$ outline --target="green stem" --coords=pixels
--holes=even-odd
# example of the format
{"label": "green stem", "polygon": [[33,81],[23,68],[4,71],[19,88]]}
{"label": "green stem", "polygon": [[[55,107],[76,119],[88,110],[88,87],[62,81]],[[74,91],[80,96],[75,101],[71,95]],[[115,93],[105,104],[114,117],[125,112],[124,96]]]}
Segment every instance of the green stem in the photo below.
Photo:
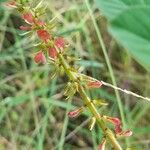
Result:
{"label": "green stem", "polygon": [[[112,82],[113,85],[116,86],[117,86],[117,85],[113,71],[112,66],[109,59],[106,48],[104,42],[102,38],[101,32],[97,25],[96,21],[93,15],[93,13],[90,7],[89,1],[87,0],[85,0],[85,2],[89,11],[91,17],[96,33],[98,37],[99,42],[103,52],[106,62],[110,75]],[[115,94],[117,99],[119,109],[123,124],[124,128],[126,128],[125,117],[123,111],[123,107],[120,96],[118,90],[114,89],[115,90]]]}
{"label": "green stem", "polygon": [[84,103],[85,104],[86,104],[89,110],[96,119],[98,124],[103,131],[105,136],[107,137],[112,144],[115,149],[116,150],[122,150],[122,149],[115,137],[111,130],[108,128],[107,127],[105,123],[101,117],[93,103],[92,103],[90,99],[87,95],[83,87],[80,83],[80,82],[73,74],[69,69],[70,68],[69,64],[65,61],[64,57],[60,54],[59,53],[58,57],[65,71],[65,72],[69,78],[70,80],[75,81],[78,83],[78,92],[82,99]]}

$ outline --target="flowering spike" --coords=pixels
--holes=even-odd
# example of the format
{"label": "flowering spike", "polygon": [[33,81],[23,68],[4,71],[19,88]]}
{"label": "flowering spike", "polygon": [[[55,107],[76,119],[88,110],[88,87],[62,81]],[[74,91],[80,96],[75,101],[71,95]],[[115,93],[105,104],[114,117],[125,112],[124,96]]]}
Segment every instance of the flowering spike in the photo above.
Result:
{"label": "flowering spike", "polygon": [[96,118],[94,117],[92,117],[90,121],[89,129],[91,132],[94,127],[96,122]]}
{"label": "flowering spike", "polygon": [[50,39],[51,39],[51,35],[45,30],[43,29],[41,29],[37,31],[37,33],[38,37],[42,39],[42,40],[46,42]]}
{"label": "flowering spike", "polygon": [[64,48],[65,46],[64,38],[60,37],[58,37],[55,41],[55,45],[59,48]]}
{"label": "flowering spike", "polygon": [[45,56],[42,51],[40,51],[37,53],[36,54],[34,58],[35,62],[38,63],[46,64],[46,60]]}
{"label": "flowering spike", "polygon": [[87,83],[88,88],[100,88],[102,86],[102,82],[100,81],[91,81]]}
{"label": "flowering spike", "polygon": [[99,146],[98,150],[105,150],[106,140],[107,139],[103,138]]}
{"label": "flowering spike", "polygon": [[24,13],[22,17],[25,21],[26,22],[29,24],[32,24],[34,22],[34,18],[32,14],[33,13],[28,12],[26,13]]}
{"label": "flowering spike", "polygon": [[81,107],[79,108],[78,108],[74,110],[69,112],[68,115],[70,118],[74,118],[78,116],[83,112],[84,108],[85,107]]}
{"label": "flowering spike", "polygon": [[48,49],[48,53],[50,57],[54,59],[57,58],[58,53],[57,52],[55,48],[53,47],[52,47]]}

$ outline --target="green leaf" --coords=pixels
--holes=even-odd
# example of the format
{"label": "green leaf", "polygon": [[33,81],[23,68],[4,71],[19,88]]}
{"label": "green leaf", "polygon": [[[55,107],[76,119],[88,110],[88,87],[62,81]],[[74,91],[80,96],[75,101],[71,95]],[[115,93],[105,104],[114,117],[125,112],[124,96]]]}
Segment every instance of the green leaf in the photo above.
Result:
{"label": "green leaf", "polygon": [[112,21],[111,22],[111,26],[109,29],[109,30],[112,34],[124,47],[128,49],[128,50],[135,59],[144,67],[148,70],[150,70],[150,27],[150,20],[149,16],[150,12],[150,8],[149,7],[145,8],[147,7],[143,8],[135,8],[129,9],[125,12],[120,15]]}
{"label": "green leaf", "polygon": [[110,23],[109,26],[109,30],[110,32],[125,49],[127,49],[132,56],[136,60],[145,68],[149,71],[150,71],[150,24],[150,16],[149,18],[150,10],[150,1],[148,0],[131,0],[133,1],[127,0],[97,0],[98,7],[102,10],[103,14],[107,17]]}
{"label": "green leaf", "polygon": [[96,0],[96,4],[97,6],[108,19],[111,20],[115,18],[124,11],[128,10],[129,9],[135,8],[136,7],[147,6],[149,5],[150,7],[150,0]]}

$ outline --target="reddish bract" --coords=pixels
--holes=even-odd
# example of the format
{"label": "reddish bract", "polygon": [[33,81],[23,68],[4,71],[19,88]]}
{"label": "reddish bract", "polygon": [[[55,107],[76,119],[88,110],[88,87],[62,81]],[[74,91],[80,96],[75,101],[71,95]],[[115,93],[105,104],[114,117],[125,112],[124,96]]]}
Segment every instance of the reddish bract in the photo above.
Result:
{"label": "reddish bract", "polygon": [[51,39],[51,35],[45,30],[43,29],[41,29],[37,31],[37,33],[38,37],[42,39],[42,40],[46,42],[50,39]]}
{"label": "reddish bract", "polygon": [[46,64],[46,58],[43,52],[42,51],[38,51],[40,52],[36,53],[35,58],[34,56],[34,60],[37,64],[38,63]]}
{"label": "reddish bract", "polygon": [[53,47],[52,47],[48,49],[48,53],[50,57],[54,59],[57,58],[58,53],[57,52],[55,48]]}
{"label": "reddish bract", "polygon": [[64,48],[65,47],[65,43],[64,38],[60,37],[58,37],[55,41],[55,45],[59,48]]}
{"label": "reddish bract", "polygon": [[24,13],[22,17],[26,22],[30,24],[34,23],[34,18],[32,14],[33,13],[28,12],[26,13]]}

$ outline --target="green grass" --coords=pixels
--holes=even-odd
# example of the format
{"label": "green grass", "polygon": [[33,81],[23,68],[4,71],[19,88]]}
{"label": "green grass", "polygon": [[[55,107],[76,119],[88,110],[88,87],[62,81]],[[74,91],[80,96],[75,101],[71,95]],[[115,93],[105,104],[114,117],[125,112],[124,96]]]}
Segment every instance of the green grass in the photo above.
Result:
{"label": "green grass", "polygon": [[[33,60],[34,53],[38,50],[33,47],[34,36],[32,39],[25,36],[20,36],[19,25],[22,25],[22,20],[18,16],[15,11],[11,11],[1,5],[0,8],[4,8],[4,12],[0,14],[0,107],[0,149],[5,146],[21,150],[31,149],[32,150],[66,150],[87,149],[96,150],[99,143],[102,137],[102,132],[96,125],[92,133],[88,129],[88,119],[90,115],[87,111],[76,119],[68,119],[67,112],[83,104],[77,95],[70,102],[65,100],[63,93],[64,87],[67,80],[62,76],[51,80],[53,69],[49,66],[36,65]],[[58,26],[57,33],[65,37],[70,44],[70,50],[68,53],[76,56],[82,58],[82,61],[77,62],[77,65],[82,65],[83,72],[96,78],[101,79],[110,83],[116,84],[121,87],[137,92],[142,95],[149,96],[150,86],[149,88],[150,81],[149,74],[133,60],[129,54],[121,50],[122,49],[116,42],[107,32],[106,19],[97,11],[93,2],[89,3],[81,0],[67,0],[63,3],[63,1],[45,0],[49,12],[45,18],[50,18],[56,16],[58,17]],[[150,104],[141,100],[113,90],[108,87],[88,92],[94,98],[99,97],[107,100],[111,104],[98,110],[102,114],[120,117],[125,120],[126,128],[131,128],[135,134],[126,142],[132,147],[134,147],[138,150],[142,149],[149,150],[150,144],[149,137],[150,128],[149,124],[150,120],[149,114]],[[125,145],[125,139],[120,139],[121,145]]]}

